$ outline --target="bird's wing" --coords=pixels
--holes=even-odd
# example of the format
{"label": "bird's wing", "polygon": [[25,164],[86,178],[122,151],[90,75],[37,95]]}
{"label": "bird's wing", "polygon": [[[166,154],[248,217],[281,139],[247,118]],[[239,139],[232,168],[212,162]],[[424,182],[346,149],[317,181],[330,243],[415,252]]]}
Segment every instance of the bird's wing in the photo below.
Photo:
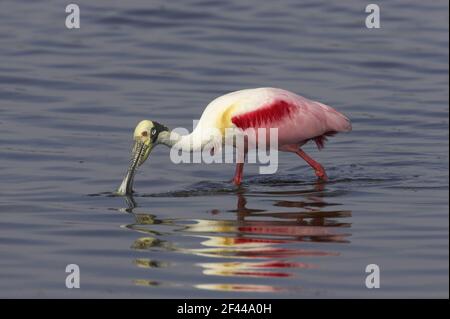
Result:
{"label": "bird's wing", "polygon": [[283,99],[268,99],[263,104],[247,106],[245,110],[239,109],[236,108],[231,117],[231,123],[237,127],[244,130],[249,129],[247,128],[277,127],[279,123],[291,118],[299,111],[299,106],[291,103]]}
{"label": "bird's wing", "polygon": [[307,140],[324,134],[331,131],[341,132],[351,130],[350,122],[346,117],[328,106],[308,99],[285,90],[273,88],[258,88],[233,92],[220,97],[211,102],[206,108],[199,122],[199,127],[214,127],[220,129],[223,135],[224,129],[236,127],[245,130],[251,128],[278,128],[280,137],[287,142]]}
{"label": "bird's wing", "polygon": [[223,132],[227,128],[237,127],[237,125],[233,123],[233,118],[243,115],[247,113],[251,113],[259,109],[262,105],[266,105],[271,103],[275,100],[273,95],[272,89],[266,88],[259,88],[257,89],[249,89],[232,92],[214,99],[205,109],[201,117],[197,127],[200,128],[214,127],[219,129]]}
{"label": "bird's wing", "polygon": [[252,97],[246,100],[240,101],[227,109],[232,124],[244,130],[248,128],[273,127],[281,128],[285,126],[289,127],[293,125],[301,129],[305,129],[312,126],[317,130],[312,130],[311,134],[316,134],[320,135],[329,132],[341,132],[351,130],[351,125],[349,119],[329,106],[303,97],[281,89],[267,88],[262,91],[252,95]]}
{"label": "bird's wing", "polygon": [[285,121],[289,120],[298,114],[307,111],[307,105],[302,97],[297,96],[290,92],[284,90],[272,88],[257,89],[230,107],[231,113],[230,121],[235,126],[244,130],[250,128],[262,128],[277,127]]}

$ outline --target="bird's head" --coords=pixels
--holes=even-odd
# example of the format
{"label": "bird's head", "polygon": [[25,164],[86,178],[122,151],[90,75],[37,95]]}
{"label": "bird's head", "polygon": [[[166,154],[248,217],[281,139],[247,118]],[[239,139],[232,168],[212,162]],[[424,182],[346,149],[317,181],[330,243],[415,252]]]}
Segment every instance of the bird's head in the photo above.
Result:
{"label": "bird's head", "polygon": [[133,134],[134,144],[132,152],[132,164],[136,161],[137,168],[138,167],[143,164],[147,159],[149,155],[152,150],[157,144],[161,143],[162,138],[166,138],[169,131],[167,127],[155,121],[145,120],[139,122],[135,129]]}
{"label": "bird's head", "polygon": [[133,135],[134,143],[132,151],[132,159],[126,175],[123,180],[122,183],[117,191],[117,194],[122,195],[128,195],[132,194],[133,181],[136,169],[146,161],[155,145],[159,144],[168,138],[170,135],[168,128],[154,121],[146,120],[142,120],[136,127]]}

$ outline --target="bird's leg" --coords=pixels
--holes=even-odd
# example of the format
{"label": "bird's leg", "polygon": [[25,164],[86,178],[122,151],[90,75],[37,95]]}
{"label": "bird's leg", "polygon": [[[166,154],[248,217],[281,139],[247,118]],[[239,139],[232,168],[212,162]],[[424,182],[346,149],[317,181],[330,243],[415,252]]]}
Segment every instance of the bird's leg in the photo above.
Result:
{"label": "bird's leg", "polygon": [[321,180],[326,181],[328,180],[327,174],[326,174],[325,170],[321,164],[317,162],[308,155],[301,149],[300,149],[296,151],[297,156],[298,155],[310,165],[315,171],[316,176]]}
{"label": "bird's leg", "polygon": [[234,177],[232,181],[236,186],[239,186],[241,183],[243,175],[243,169],[247,153],[247,152],[245,149],[242,154],[241,152],[240,155],[236,155],[236,157],[237,163]]}
{"label": "bird's leg", "polygon": [[236,186],[238,186],[240,185],[242,180],[243,172],[244,163],[237,163],[234,177],[232,181]]}

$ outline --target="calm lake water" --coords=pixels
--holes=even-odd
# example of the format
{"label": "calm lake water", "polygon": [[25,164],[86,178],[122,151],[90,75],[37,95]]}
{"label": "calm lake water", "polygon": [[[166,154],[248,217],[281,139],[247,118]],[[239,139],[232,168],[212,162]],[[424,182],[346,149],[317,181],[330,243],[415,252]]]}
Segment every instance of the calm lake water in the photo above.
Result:
{"label": "calm lake water", "polygon": [[[81,30],[65,29],[65,3],[58,1],[29,1],[5,0],[0,5],[0,297],[93,297],[160,298],[168,297],[223,298],[448,297],[449,276],[449,136],[448,1],[377,1],[381,9],[381,29],[366,29],[365,1],[249,1],[95,1],[80,0]],[[258,165],[246,165],[244,186],[237,188],[228,183],[235,171],[232,164],[172,164],[168,150],[159,146],[137,174],[134,199],[110,196],[120,183],[128,165],[133,129],[140,119],[152,119],[171,127],[191,127],[210,100],[229,91],[262,86],[280,87],[333,106],[351,118],[354,132],[335,136],[321,153],[311,144],[303,148],[326,166],[331,182],[319,186],[311,169],[294,154],[281,154],[279,171],[274,175],[258,175]],[[65,266],[76,263],[81,269],[81,289],[67,289]],[[381,289],[367,289],[365,267],[376,263],[381,269]]]}

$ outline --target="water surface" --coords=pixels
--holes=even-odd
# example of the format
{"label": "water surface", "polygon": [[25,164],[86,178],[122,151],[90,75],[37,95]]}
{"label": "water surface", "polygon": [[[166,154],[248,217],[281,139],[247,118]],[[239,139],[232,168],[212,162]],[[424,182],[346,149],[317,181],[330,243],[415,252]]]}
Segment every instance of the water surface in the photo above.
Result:
{"label": "water surface", "polygon": [[[81,10],[81,30],[66,30],[64,4],[55,0],[29,2],[6,0],[0,4],[0,297],[103,297],[148,298],[178,297],[207,298],[213,297],[316,298],[341,297],[448,297],[448,183],[448,79],[448,1],[396,3],[380,0],[382,29],[365,29],[365,3],[354,1],[341,2],[288,0],[279,2],[190,0],[181,2],[153,1],[97,2],[78,0]],[[331,182],[317,185],[312,170],[294,154],[282,154],[277,175],[259,175],[257,165],[246,165],[244,184],[238,189],[229,183],[235,169],[232,165],[171,164],[167,148],[157,147],[137,175],[133,199],[110,195],[119,184],[128,164],[132,130],[140,119],[153,119],[168,126],[191,128],[206,104],[215,97],[233,90],[263,86],[280,87],[333,106],[351,118],[354,132],[335,136],[321,153],[309,144],[304,149],[326,166]],[[74,263],[81,267],[81,289],[65,288],[65,266]],[[374,263],[381,268],[381,289],[365,288],[365,266]]]}

